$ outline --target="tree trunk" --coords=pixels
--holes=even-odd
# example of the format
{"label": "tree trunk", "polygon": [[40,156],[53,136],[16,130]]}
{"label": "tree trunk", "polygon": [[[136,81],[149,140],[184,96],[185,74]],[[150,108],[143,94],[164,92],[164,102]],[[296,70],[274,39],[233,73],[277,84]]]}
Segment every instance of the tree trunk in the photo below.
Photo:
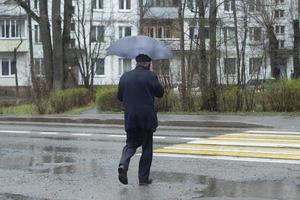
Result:
{"label": "tree trunk", "polygon": [[[274,33],[274,29],[273,25],[268,25],[267,28],[267,33],[269,41],[269,49],[270,61],[272,74],[274,77],[274,70],[276,69],[277,65],[277,52],[279,47],[278,46],[278,41]],[[276,78],[278,78],[277,76]]]}
{"label": "tree trunk", "polygon": [[217,55],[216,40],[216,36],[217,18],[216,20],[217,14],[217,7],[216,0],[211,0],[210,2],[209,17],[210,47],[210,90],[209,99],[210,111],[216,111],[218,110],[217,99]]}
{"label": "tree trunk", "polygon": [[[28,21],[29,39],[29,44],[30,60],[30,66],[31,80],[33,88],[33,97],[36,98],[37,98],[37,88],[35,75],[34,64],[33,48],[33,44],[32,29],[32,19],[30,15],[28,13]],[[30,8],[30,0],[27,0],[27,3]]]}
{"label": "tree trunk", "polygon": [[47,90],[49,91],[53,89],[53,55],[51,37],[50,30],[50,26],[48,14],[48,0],[42,0],[44,1],[39,1],[40,13],[40,24],[39,22],[40,28],[41,39],[43,46],[43,56],[45,69],[46,83]]}
{"label": "tree trunk", "polygon": [[180,43],[181,61],[181,77],[182,85],[181,89],[182,95],[182,107],[184,111],[187,111],[188,107],[187,109],[186,89],[186,80],[185,63],[185,51],[184,44],[185,46],[184,33],[184,9],[185,1],[184,4],[180,3],[179,6],[179,12],[178,12],[180,27]]}
{"label": "tree trunk", "polygon": [[66,88],[71,85],[71,86],[76,84],[74,83],[72,83],[72,72],[73,74],[72,67],[70,71],[69,72],[70,62],[70,55],[71,57],[70,48],[70,35],[71,29],[72,9],[72,0],[64,0],[64,13],[63,32],[63,87]]}
{"label": "tree trunk", "polygon": [[296,78],[300,77],[300,64],[299,55],[300,35],[299,24],[299,20],[295,20],[293,21],[294,31],[294,46],[293,57],[294,73],[292,78]]}
{"label": "tree trunk", "polygon": [[237,99],[236,106],[236,111],[238,111],[242,109],[242,99],[240,87],[241,83],[240,66],[240,51],[239,47],[238,32],[237,16],[236,1],[237,0],[233,0],[232,3],[233,10],[234,22],[235,40],[236,51],[237,59],[236,65],[237,73],[237,83],[238,87],[236,95]]}
{"label": "tree trunk", "polygon": [[246,75],[245,71],[246,67],[245,57],[247,41],[248,33],[248,17],[247,8],[245,5],[244,10],[244,18],[243,16],[244,24],[244,36],[242,44],[242,48],[241,52],[242,56],[242,62],[241,79],[241,84],[244,86],[246,83]]}
{"label": "tree trunk", "polygon": [[61,90],[63,87],[63,42],[62,38],[61,17],[61,0],[52,0],[52,26],[53,46],[53,88],[56,90]]}
{"label": "tree trunk", "polygon": [[208,64],[206,54],[205,32],[205,9],[204,2],[203,0],[199,0],[198,2],[199,10],[199,32],[200,46],[199,50],[200,64],[200,71],[199,69],[200,75],[200,86],[202,101],[202,105],[201,110],[209,110],[209,100],[208,95],[209,97],[208,84]]}

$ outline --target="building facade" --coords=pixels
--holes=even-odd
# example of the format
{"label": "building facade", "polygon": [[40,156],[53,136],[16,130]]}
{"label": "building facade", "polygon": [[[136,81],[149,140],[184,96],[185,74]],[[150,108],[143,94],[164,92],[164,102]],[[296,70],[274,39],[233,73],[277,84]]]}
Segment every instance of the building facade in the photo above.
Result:
{"label": "building facade", "polygon": [[[143,13],[138,0],[97,0],[85,1],[73,0],[73,16],[71,28],[71,48],[80,49],[85,40],[91,41],[91,50],[98,49],[95,58],[94,85],[117,84],[121,75],[125,72],[131,70],[135,65],[134,60],[125,59],[115,56],[107,55],[105,49],[113,42],[123,37],[141,34],[159,39],[172,49],[174,56],[168,61],[155,61],[154,66],[156,70],[167,75],[170,79],[172,84],[180,81],[180,71],[181,67],[180,56],[180,38],[181,34],[178,11],[178,0],[148,0],[143,3]],[[257,78],[262,79],[268,79],[273,77],[286,79],[291,78],[293,71],[293,55],[294,39],[293,20],[298,18],[298,1],[290,0],[270,0],[264,1],[251,0],[247,1],[237,1],[237,6],[238,41],[240,53],[240,67],[245,66],[245,77],[246,81]],[[30,71],[27,15],[23,9],[19,7],[11,0],[1,0],[0,5],[0,86],[14,87],[16,83],[15,72],[17,68],[19,86],[31,86]],[[237,74],[238,58],[236,48],[233,9],[233,0],[217,0],[218,8],[217,18],[218,82],[222,84],[232,84],[237,82]],[[196,0],[188,0],[184,12],[184,40],[186,67],[190,69],[194,69],[193,73],[197,79],[199,72],[199,60],[197,60],[197,51],[199,40],[198,34],[199,28]],[[34,20],[32,24],[35,71],[37,76],[43,77],[45,73],[43,65],[43,54],[39,26]],[[277,62],[271,68],[268,46],[269,38],[267,25],[271,25],[278,41]],[[205,33],[207,50],[209,50],[209,30],[208,17],[209,1],[205,1],[206,17]],[[86,26],[87,38],[79,37],[81,31],[78,23],[84,16],[86,20]],[[31,0],[32,9],[38,13],[38,0]],[[83,17],[81,10],[84,1],[86,10]],[[82,79],[78,71],[78,83],[82,85]]]}

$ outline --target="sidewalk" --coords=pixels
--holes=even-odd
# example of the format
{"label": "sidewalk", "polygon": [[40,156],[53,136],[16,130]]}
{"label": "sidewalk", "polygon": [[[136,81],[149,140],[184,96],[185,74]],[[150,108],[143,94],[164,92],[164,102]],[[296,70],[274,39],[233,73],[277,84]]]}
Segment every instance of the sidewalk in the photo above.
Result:
{"label": "sidewalk", "polygon": [[[296,130],[300,130],[300,116],[253,116],[231,115],[205,114],[207,115],[185,115],[163,114],[159,114],[158,117],[160,125],[165,126],[195,127],[202,127],[225,128],[272,128],[281,129]],[[0,115],[0,121],[5,122],[34,122],[57,123],[77,123],[86,124],[112,124],[123,125],[123,114],[97,114],[93,112],[90,112],[77,115],[47,115],[25,116],[8,116]]]}

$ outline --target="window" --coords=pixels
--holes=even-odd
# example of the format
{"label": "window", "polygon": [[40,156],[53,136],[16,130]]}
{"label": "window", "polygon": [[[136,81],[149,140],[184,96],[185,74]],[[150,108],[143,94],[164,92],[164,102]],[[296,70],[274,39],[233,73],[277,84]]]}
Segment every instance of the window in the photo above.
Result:
{"label": "window", "polygon": [[75,26],[76,26],[75,22],[72,22],[71,25],[71,31],[75,31]]}
{"label": "window", "polygon": [[43,60],[43,58],[35,58],[34,61],[34,72],[36,76],[44,76],[45,74],[45,70]]}
{"label": "window", "polygon": [[[190,27],[190,38],[198,39],[196,38],[198,38],[199,28],[198,26],[194,26]],[[205,35],[205,39],[209,39],[209,28],[207,27],[205,27],[204,33]]]}
{"label": "window", "polygon": [[224,30],[224,35],[225,45],[235,45],[235,32],[233,27],[226,27]]}
{"label": "window", "polygon": [[35,43],[40,43],[41,42],[41,38],[40,29],[39,25],[34,25],[34,39]]}
{"label": "window", "polygon": [[119,0],[119,9],[122,10],[130,10],[131,8],[131,0]]}
{"label": "window", "polygon": [[104,65],[105,67],[104,63],[105,59],[97,59],[95,63],[95,75],[104,75],[105,73],[105,69]]}
{"label": "window", "polygon": [[276,18],[280,18],[284,17],[284,10],[275,10],[275,16]]}
{"label": "window", "polygon": [[284,3],[284,0],[275,0],[276,4]]}
{"label": "window", "polygon": [[131,69],[132,64],[131,59],[127,59],[119,58],[119,75],[121,75],[126,72],[130,71]]}
{"label": "window", "polygon": [[38,4],[38,0],[34,0],[34,9],[38,9],[39,5]]}
{"label": "window", "polygon": [[261,5],[261,0],[253,0],[249,1],[249,11],[252,12],[256,12],[260,11]]}
{"label": "window", "polygon": [[156,31],[155,27],[148,27],[148,36],[151,37],[155,38],[156,36]]}
{"label": "window", "polygon": [[127,26],[120,26],[119,29],[119,38],[128,37],[126,36],[131,36],[131,27],[130,26],[126,27]]}
{"label": "window", "polygon": [[169,38],[171,37],[170,28],[169,26],[160,26],[158,27],[157,38]]}
{"label": "window", "polygon": [[260,70],[262,63],[262,58],[250,58],[249,61],[249,74],[252,75],[257,75],[260,71]]}
{"label": "window", "polygon": [[285,48],[285,40],[278,40],[278,47],[281,48]]}
{"label": "window", "polygon": [[229,12],[232,11],[233,11],[233,1],[236,1],[234,0],[224,0],[224,10]]}
{"label": "window", "polygon": [[25,35],[25,20],[13,19],[0,19],[0,38],[17,38],[24,37]]}
{"label": "window", "polygon": [[250,41],[261,41],[262,39],[262,28],[260,27],[250,27],[249,30],[249,37]]}
{"label": "window", "polygon": [[92,26],[91,31],[91,42],[104,42],[104,26]]}
{"label": "window", "polygon": [[275,32],[278,34],[284,34],[285,32],[285,26],[276,26],[275,28]]}
{"label": "window", "polygon": [[[178,3],[178,0],[149,0],[149,5],[153,7],[176,7]],[[195,0],[189,0],[188,4],[189,2],[190,4]]]}
{"label": "window", "polygon": [[224,74],[227,75],[234,75],[236,72],[236,58],[224,58]]}
{"label": "window", "polygon": [[76,44],[76,40],[73,38],[71,39],[70,40],[70,47],[73,48],[74,48]]}
{"label": "window", "polygon": [[93,9],[103,9],[103,0],[93,0]]}
{"label": "window", "polygon": [[1,75],[4,76],[10,76],[15,74],[16,68],[15,62],[11,61],[13,60],[6,59],[2,59],[1,62]]}

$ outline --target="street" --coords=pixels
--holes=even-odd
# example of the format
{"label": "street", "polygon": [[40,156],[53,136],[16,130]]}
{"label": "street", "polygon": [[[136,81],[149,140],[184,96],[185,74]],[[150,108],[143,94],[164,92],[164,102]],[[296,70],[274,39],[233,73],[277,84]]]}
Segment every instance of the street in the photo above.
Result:
{"label": "street", "polygon": [[174,128],[162,127],[154,134],[154,156],[151,173],[153,184],[147,187],[139,186],[137,176],[140,149],[132,160],[128,174],[129,180],[129,186],[120,185],[117,176],[117,168],[121,152],[125,142],[125,133],[122,126],[106,125],[53,124],[42,123],[0,122],[0,200],[41,200],[50,199],[73,200],[87,200],[92,199],[117,200],[121,199],[132,200],[176,199],[227,200],[299,200],[300,194],[300,132],[296,130],[250,129],[220,128]]}

